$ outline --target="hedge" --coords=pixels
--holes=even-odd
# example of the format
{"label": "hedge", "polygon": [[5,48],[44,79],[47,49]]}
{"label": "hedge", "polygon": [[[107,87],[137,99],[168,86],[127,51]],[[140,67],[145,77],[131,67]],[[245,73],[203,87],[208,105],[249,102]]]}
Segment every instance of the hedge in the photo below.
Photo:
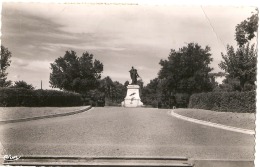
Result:
{"label": "hedge", "polygon": [[17,106],[32,107],[40,107],[47,106],[54,107],[67,106],[65,107],[72,106],[79,106],[83,104],[81,97],[81,95],[76,93],[68,92],[53,90],[32,90],[20,88],[0,88],[0,106],[3,107],[13,107]]}
{"label": "hedge", "polygon": [[190,97],[189,104],[189,108],[195,108],[202,109],[219,111],[228,112],[252,113],[256,113],[256,92],[254,91],[251,91],[247,92],[214,92],[204,93],[194,94]]}

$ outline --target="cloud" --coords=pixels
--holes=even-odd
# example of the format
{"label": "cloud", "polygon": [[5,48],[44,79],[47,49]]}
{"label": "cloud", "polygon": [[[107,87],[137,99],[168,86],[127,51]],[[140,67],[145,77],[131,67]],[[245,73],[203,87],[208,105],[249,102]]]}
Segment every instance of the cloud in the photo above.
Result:
{"label": "cloud", "polygon": [[21,75],[15,75],[12,77],[16,80],[19,80],[20,76]]}
{"label": "cloud", "polygon": [[21,70],[19,69],[24,69],[32,71],[38,71],[49,70],[50,68],[50,63],[52,62],[48,61],[43,61],[37,60],[29,61],[25,59],[22,59],[16,57],[12,58],[12,60],[11,64],[12,68],[15,68]]}
{"label": "cloud", "polygon": [[214,60],[211,65],[215,71],[219,71],[218,63],[221,61],[221,52],[225,52],[225,44],[236,45],[234,38],[234,29],[237,24],[251,15],[254,8],[217,7],[183,6],[146,6],[92,5],[60,4],[20,3],[4,3],[2,11],[2,44],[6,46],[12,52],[12,56],[13,63],[10,68],[10,75],[14,76],[18,76],[38,84],[39,76],[37,76],[37,70],[43,76],[46,83],[49,78],[50,69],[49,64],[59,57],[64,55],[66,50],[75,50],[79,56],[85,51],[94,54],[94,58],[100,60],[104,65],[104,71],[103,76],[109,75],[119,81],[124,82],[129,76],[128,72],[132,65],[137,67],[144,81],[147,82],[157,76],[160,67],[159,63],[160,59],[167,59],[171,49],[178,49],[190,42],[194,42],[198,43],[203,47],[210,45],[212,52],[212,56]]}
{"label": "cloud", "polygon": [[116,51],[121,51],[125,50],[125,48],[119,47],[112,47],[104,46],[90,45],[89,43],[73,44],[56,43],[54,44],[55,43],[51,44],[48,43],[44,44],[44,46],[45,48],[53,51],[53,50],[61,48],[69,48],[75,50],[99,50]]}
{"label": "cloud", "polygon": [[13,66],[17,66],[15,67],[22,68],[28,66],[29,63],[28,62],[18,58],[12,58],[12,63],[11,61],[12,65]]}

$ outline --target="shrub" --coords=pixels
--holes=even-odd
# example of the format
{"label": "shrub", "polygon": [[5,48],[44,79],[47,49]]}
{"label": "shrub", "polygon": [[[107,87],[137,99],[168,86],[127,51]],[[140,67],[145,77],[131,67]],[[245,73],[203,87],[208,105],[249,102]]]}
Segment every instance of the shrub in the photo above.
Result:
{"label": "shrub", "polygon": [[228,112],[255,113],[256,111],[256,92],[254,91],[250,91],[248,92],[214,92],[204,93],[194,94],[190,97],[189,104],[189,108],[195,108],[202,109],[219,111]]}
{"label": "shrub", "polygon": [[177,93],[176,92],[175,97],[176,104],[175,104],[177,108],[187,108],[187,107],[189,103],[189,101],[190,95],[186,93]]}
{"label": "shrub", "polygon": [[27,83],[24,81],[15,81],[14,85],[11,86],[11,88],[18,88],[31,89],[31,90],[35,89],[32,85]]}
{"label": "shrub", "polygon": [[0,106],[12,107],[16,106],[37,107],[50,106],[54,107],[65,106],[79,106],[83,104],[82,102],[81,95],[76,93],[68,92],[53,90],[32,90],[20,88],[0,88]]}

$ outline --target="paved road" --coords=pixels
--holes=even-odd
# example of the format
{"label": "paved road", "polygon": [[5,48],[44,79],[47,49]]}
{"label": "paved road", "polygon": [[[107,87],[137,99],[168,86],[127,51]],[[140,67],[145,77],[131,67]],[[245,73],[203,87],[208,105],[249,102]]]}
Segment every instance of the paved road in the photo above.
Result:
{"label": "paved road", "polygon": [[79,114],[68,116],[9,124],[1,125],[0,130],[0,138],[5,150],[2,150],[2,154],[29,155],[41,155],[88,156],[184,156],[196,159],[230,159],[235,160],[237,159],[250,160],[254,159],[254,136],[214,128],[189,122],[172,117],[168,113],[169,110],[164,110],[141,108],[95,108]]}

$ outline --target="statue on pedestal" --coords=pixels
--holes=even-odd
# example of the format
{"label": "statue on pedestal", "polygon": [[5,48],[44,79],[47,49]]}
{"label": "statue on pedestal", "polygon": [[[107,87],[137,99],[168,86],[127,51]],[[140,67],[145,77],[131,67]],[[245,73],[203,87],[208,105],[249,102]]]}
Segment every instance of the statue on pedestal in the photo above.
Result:
{"label": "statue on pedestal", "polygon": [[130,72],[130,76],[132,80],[131,86],[132,85],[137,85],[137,78],[140,77],[139,74],[138,75],[136,68],[135,70],[133,66],[132,69],[128,72]]}
{"label": "statue on pedestal", "polygon": [[121,104],[123,107],[142,107],[143,105],[143,103],[142,103],[140,98],[139,91],[140,86],[137,83],[137,78],[140,77],[137,72],[137,70],[132,67],[132,69],[128,72],[130,72],[130,76],[132,80],[132,83],[127,86],[127,92],[126,96],[124,100]]}

